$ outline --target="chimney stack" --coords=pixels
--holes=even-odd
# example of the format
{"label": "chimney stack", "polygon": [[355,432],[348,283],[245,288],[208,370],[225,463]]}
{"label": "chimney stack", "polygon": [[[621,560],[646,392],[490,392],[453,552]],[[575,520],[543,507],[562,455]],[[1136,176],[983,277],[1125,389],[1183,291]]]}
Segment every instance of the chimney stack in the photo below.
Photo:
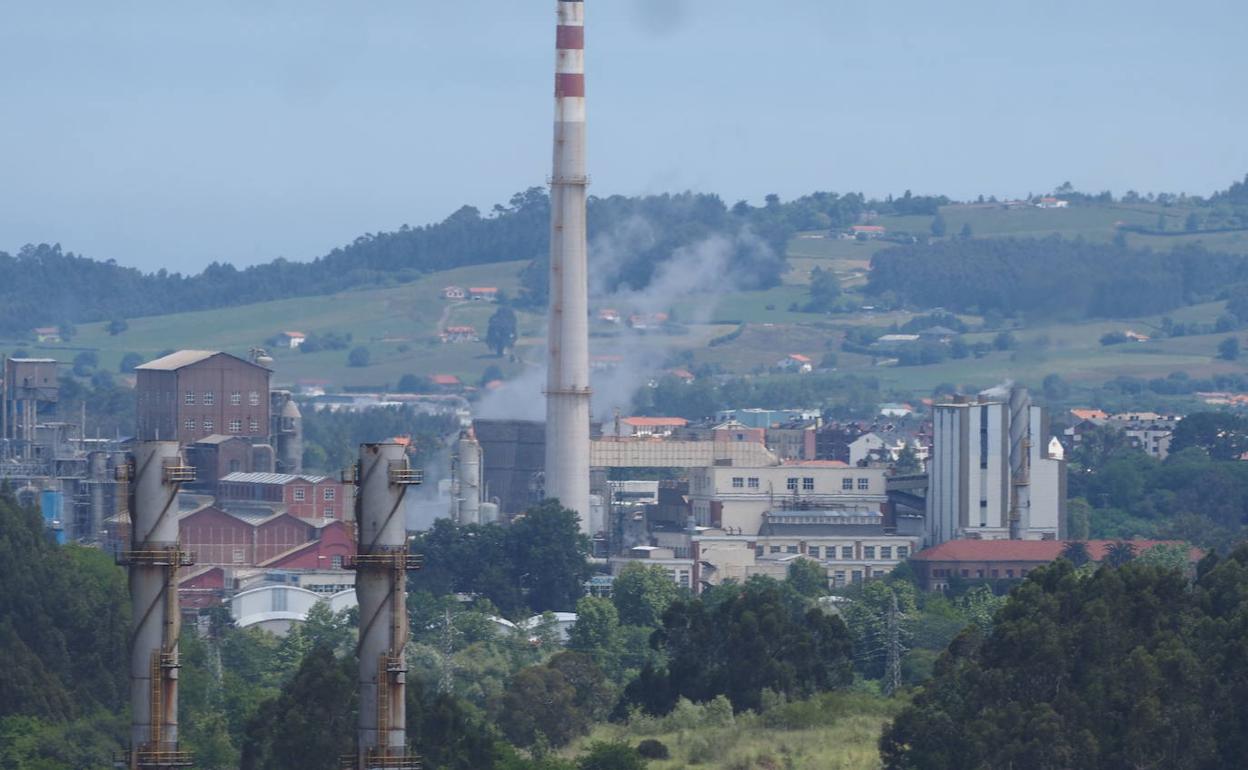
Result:
{"label": "chimney stack", "polygon": [[550,265],[545,490],[546,497],[558,498],[563,506],[580,514],[582,531],[589,532],[589,490],[590,391],[588,357],[588,327],[586,205],[588,179],[586,173],[586,126],[584,64],[584,3],[579,0],[557,0],[558,21],[556,47],[554,147],[551,186],[551,242]]}

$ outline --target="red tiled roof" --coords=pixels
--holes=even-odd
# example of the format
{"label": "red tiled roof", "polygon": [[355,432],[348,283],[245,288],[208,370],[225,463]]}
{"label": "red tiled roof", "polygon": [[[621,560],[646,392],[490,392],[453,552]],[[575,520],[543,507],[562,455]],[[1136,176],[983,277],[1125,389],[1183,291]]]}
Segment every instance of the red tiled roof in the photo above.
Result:
{"label": "red tiled roof", "polygon": [[[948,541],[915,554],[912,558],[924,561],[1021,561],[1048,562],[1059,558],[1068,541],[1046,540],[982,540],[967,539]],[[1085,542],[1089,554],[1095,562],[1103,559],[1109,547],[1119,540],[1090,540]],[[1132,540],[1137,555],[1158,545],[1170,545],[1183,544],[1178,541]],[[1201,549],[1191,547],[1190,558],[1195,561],[1203,557],[1204,553]]]}
{"label": "red tiled roof", "polygon": [[470,293],[497,293],[498,289],[495,287],[470,287],[469,290]]}
{"label": "red tiled roof", "polygon": [[457,376],[446,374],[435,374],[430,376],[430,381],[437,385],[458,385],[462,383]]}
{"label": "red tiled roof", "polygon": [[855,232],[874,233],[882,233],[886,231],[885,226],[871,225],[854,225],[850,229]]}

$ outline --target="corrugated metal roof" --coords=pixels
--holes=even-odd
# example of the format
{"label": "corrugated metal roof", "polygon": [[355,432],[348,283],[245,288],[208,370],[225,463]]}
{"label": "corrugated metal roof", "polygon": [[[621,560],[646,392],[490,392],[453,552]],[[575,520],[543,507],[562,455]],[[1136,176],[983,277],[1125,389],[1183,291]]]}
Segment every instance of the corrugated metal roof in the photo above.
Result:
{"label": "corrugated metal roof", "polygon": [[180,369],[184,367],[207,359],[219,353],[219,351],[191,350],[181,350],[138,366],[135,370],[170,371]]}
{"label": "corrugated metal roof", "polygon": [[220,480],[221,482],[267,484],[283,485],[297,481],[315,484],[328,480],[329,476],[283,474],[275,473],[259,473],[235,472],[229,474]]}

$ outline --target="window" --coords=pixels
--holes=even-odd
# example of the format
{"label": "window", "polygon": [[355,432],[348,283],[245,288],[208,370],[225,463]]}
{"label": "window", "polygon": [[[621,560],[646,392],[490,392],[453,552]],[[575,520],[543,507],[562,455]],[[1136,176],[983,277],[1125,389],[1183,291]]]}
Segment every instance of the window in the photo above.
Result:
{"label": "window", "polygon": [[250,406],[259,406],[259,393],[256,391],[250,391],[248,397],[248,402]]}
{"label": "window", "polygon": [[241,405],[241,392],[235,391],[230,394],[230,405],[235,406]]}
{"label": "window", "polygon": [[786,547],[787,553],[794,554],[798,553],[798,545],[790,545]]}
{"label": "window", "polygon": [[212,418],[204,418],[203,423],[203,430],[211,434],[214,429],[214,422]]}
{"label": "window", "polygon": [[845,584],[845,571],[836,571],[834,577],[834,584],[838,587],[843,587]]}
{"label": "window", "polygon": [[789,477],[786,481],[786,488],[791,491],[796,491],[798,487],[798,477]]}
{"label": "window", "polygon": [[1014,570],[1012,569],[1007,569],[1006,572],[1007,578],[1013,578],[1014,576]]}
{"label": "window", "polygon": [[900,560],[908,557],[909,547],[907,546],[897,546],[897,556]]}
{"label": "window", "polygon": [[764,546],[755,546],[755,553],[756,557],[760,557],[764,555]]}
{"label": "window", "polygon": [[215,397],[213,391],[206,391],[203,395],[203,405],[207,406],[211,406],[215,404]]}
{"label": "window", "polygon": [[875,559],[875,546],[864,546],[863,551],[864,555],[864,559]]}
{"label": "window", "polygon": [[841,551],[842,559],[854,559],[854,550],[852,546],[842,546]]}
{"label": "window", "polygon": [[242,429],[242,420],[237,418],[229,419],[228,427],[229,433],[240,433]]}
{"label": "window", "polygon": [[236,459],[229,460],[229,469],[231,473],[238,472],[241,470],[241,465],[240,461]]}
{"label": "window", "polygon": [[777,545],[773,545],[771,546],[770,547],[770,553],[778,553],[781,551],[781,547]]}
{"label": "window", "polygon": [[991,577],[994,578],[998,578],[999,576],[999,571],[996,569],[992,569],[991,572]]}
{"label": "window", "polygon": [[744,477],[732,477],[732,488],[744,488]]}
{"label": "window", "polygon": [[184,429],[193,431],[196,426],[196,419],[192,417],[193,418],[186,418],[184,422]]}
{"label": "window", "polygon": [[296,487],[293,491],[293,500],[296,502],[303,502],[306,497],[306,489],[303,487]]}
{"label": "window", "polygon": [[340,555],[336,555],[331,557],[331,565],[333,569],[341,569],[343,565],[343,557]]}
{"label": "window", "polygon": [[333,507],[327,507],[323,509],[323,518],[326,520],[333,520],[335,517],[335,512]]}
{"label": "window", "polygon": [[184,404],[189,405],[194,405],[196,402],[195,397],[195,393],[192,391],[186,391],[184,397]]}
{"label": "window", "polygon": [[244,563],[245,559],[245,552],[243,548],[234,548],[232,551],[232,559],[233,563],[238,564]]}
{"label": "window", "polygon": [[323,501],[331,501],[335,500],[335,496],[336,490],[332,487],[328,487],[323,490]]}
{"label": "window", "polygon": [[892,546],[880,546],[880,557],[883,559],[892,559]]}
{"label": "window", "polygon": [[753,489],[758,489],[760,486],[760,481],[758,477],[748,477],[748,488]]}
{"label": "window", "polygon": [[842,479],[842,490],[853,490],[853,479],[848,477]]}
{"label": "window", "polygon": [[852,570],[852,579],[853,583],[858,584],[863,583],[863,572],[860,570]]}
{"label": "window", "polygon": [[802,487],[804,491],[813,491],[815,488],[815,479],[812,477],[803,477],[802,482]]}
{"label": "window", "polygon": [[818,558],[820,554],[820,546],[808,546],[807,551],[808,555],[814,558]]}
{"label": "window", "polygon": [[961,576],[965,578],[965,577],[969,577],[969,571],[965,569],[961,569]]}
{"label": "window", "polygon": [[857,489],[860,491],[864,491],[869,490],[870,485],[868,478],[857,478]]}
{"label": "window", "polygon": [[259,429],[259,424],[257,418],[251,418],[249,421],[249,432],[253,433],[257,433]]}

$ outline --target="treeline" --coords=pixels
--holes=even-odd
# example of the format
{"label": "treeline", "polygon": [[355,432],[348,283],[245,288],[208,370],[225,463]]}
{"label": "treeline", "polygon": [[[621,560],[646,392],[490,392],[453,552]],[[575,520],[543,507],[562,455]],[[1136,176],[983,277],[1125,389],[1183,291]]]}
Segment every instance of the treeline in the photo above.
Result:
{"label": "treeline", "polygon": [[693,420],[709,417],[722,410],[744,406],[776,409],[800,407],[819,408],[838,418],[869,417],[884,398],[878,379],[859,375],[815,374],[724,379],[720,382],[700,368],[694,372],[699,378],[692,383],[686,383],[670,375],[658,381],[654,387],[640,389],[634,398],[633,414],[677,416]]}
{"label": "treeline", "polygon": [[434,455],[442,446],[441,439],[455,428],[454,418],[446,415],[431,415],[407,405],[356,411],[306,408],[303,413],[304,468],[310,471],[319,471],[332,474],[350,466],[358,457],[359,447],[362,443],[381,441],[396,437],[411,438],[410,450],[414,464],[419,465]]}
{"label": "treeline", "polygon": [[1139,315],[1142,308],[1153,313],[1216,298],[1232,285],[1248,282],[1248,256],[1210,252],[1200,245],[1183,246],[1168,252],[1128,249],[1122,242],[1105,244],[1053,236],[1041,239],[956,239],[888,248],[874,256],[867,290],[878,295],[892,294],[897,300],[920,307],[939,307],[958,312],[1087,317],[1119,317]]}
{"label": "treeline", "polygon": [[997,615],[989,634],[972,627],[958,637],[936,664],[935,674],[881,738],[884,766],[893,770],[916,768],[1172,768],[1176,770],[1239,767],[1248,746],[1248,658],[1243,653],[1243,630],[1248,622],[1248,547],[1241,547],[1224,561],[1211,556],[1201,563],[1194,587],[1181,572],[1132,562],[1118,568],[1077,569],[1065,560],[1032,572]]}

